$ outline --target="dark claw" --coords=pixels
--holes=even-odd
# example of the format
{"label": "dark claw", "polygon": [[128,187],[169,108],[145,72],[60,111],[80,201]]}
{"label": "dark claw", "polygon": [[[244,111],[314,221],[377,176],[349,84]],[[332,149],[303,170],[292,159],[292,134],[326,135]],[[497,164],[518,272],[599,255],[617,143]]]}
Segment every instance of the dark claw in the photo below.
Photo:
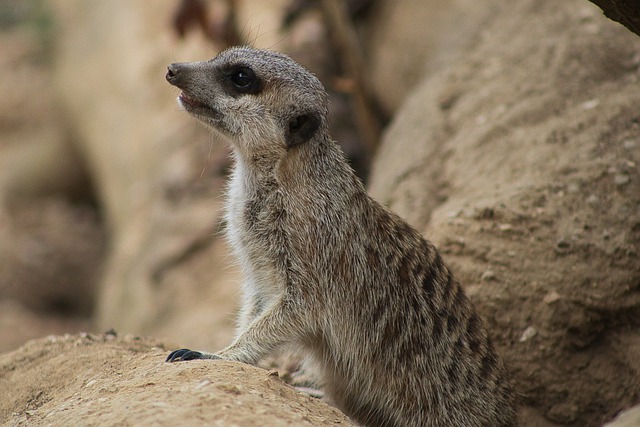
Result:
{"label": "dark claw", "polygon": [[193,351],[189,349],[180,349],[174,351],[170,353],[166,359],[166,362],[189,361],[188,360],[202,359],[203,357],[202,353],[197,351]]}

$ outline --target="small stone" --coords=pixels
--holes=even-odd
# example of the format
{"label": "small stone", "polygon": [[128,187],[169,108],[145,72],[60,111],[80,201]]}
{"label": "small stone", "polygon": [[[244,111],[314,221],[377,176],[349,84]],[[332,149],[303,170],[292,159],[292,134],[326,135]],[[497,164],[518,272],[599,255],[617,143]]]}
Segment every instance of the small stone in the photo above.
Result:
{"label": "small stone", "polygon": [[484,281],[495,281],[496,279],[496,274],[491,270],[486,270],[481,276],[481,280]]}
{"label": "small stone", "polygon": [[197,389],[201,389],[211,384],[211,380],[207,378],[202,378],[198,383],[195,388]]}
{"label": "small stone", "polygon": [[543,303],[550,304],[557,301],[561,299],[561,295],[554,290],[553,290],[548,293],[547,293],[543,299]]}
{"label": "small stone", "polygon": [[626,149],[631,149],[636,147],[637,143],[635,140],[631,139],[627,139],[623,141],[623,147]]}
{"label": "small stone", "polygon": [[509,231],[513,229],[513,227],[511,224],[505,223],[506,224],[502,224],[498,225],[498,229],[501,231]]}
{"label": "small stone", "polygon": [[570,193],[577,193],[580,191],[580,187],[579,184],[575,183],[570,183],[567,188],[567,191]]}
{"label": "small stone", "polygon": [[616,174],[614,177],[614,182],[617,186],[621,186],[626,185],[629,181],[630,179],[628,175],[624,174]]}
{"label": "small stone", "polygon": [[592,99],[581,104],[581,107],[585,110],[593,109],[593,108],[597,107],[600,103],[601,102],[597,99]]}
{"label": "small stone", "polygon": [[523,332],[519,340],[520,342],[524,342],[529,340],[537,335],[537,330],[536,328],[532,326],[528,326]]}
{"label": "small stone", "polygon": [[599,202],[599,198],[596,195],[592,194],[586,200],[587,203],[593,205],[598,203]]}

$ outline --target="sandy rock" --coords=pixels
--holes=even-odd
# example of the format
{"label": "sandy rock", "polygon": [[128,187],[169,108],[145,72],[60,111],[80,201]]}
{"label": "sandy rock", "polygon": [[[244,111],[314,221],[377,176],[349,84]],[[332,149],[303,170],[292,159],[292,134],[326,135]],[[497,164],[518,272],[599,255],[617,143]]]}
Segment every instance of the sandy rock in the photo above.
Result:
{"label": "sandy rock", "polygon": [[59,198],[38,198],[13,209],[0,228],[0,294],[5,298],[21,302],[26,308],[44,313],[58,313],[63,315],[88,317],[92,311],[97,287],[97,272],[102,257],[104,237],[94,211],[86,206],[75,206]]}
{"label": "sandy rock", "polygon": [[369,70],[368,78],[371,79],[373,90],[383,110],[390,116],[398,110],[407,96],[420,82],[424,75],[429,75],[458,59],[475,43],[483,25],[492,14],[498,2],[491,0],[378,0],[371,12],[364,36],[363,45],[367,53]]}
{"label": "sandy rock", "polygon": [[163,362],[167,354],[164,344],[155,339],[126,336],[81,334],[77,335],[54,336],[32,341],[15,351],[0,356],[0,417],[5,425],[19,426],[72,425],[175,425],[253,426],[257,423],[266,426],[347,426],[352,425],[346,417],[337,410],[318,400],[295,390],[281,381],[276,373],[241,364],[228,362],[197,361],[170,364]]}
{"label": "sandy rock", "polygon": [[12,350],[27,340],[55,331],[64,332],[88,325],[98,282],[97,274],[104,250],[104,234],[95,209],[89,199],[89,184],[81,160],[64,130],[53,94],[49,62],[51,34],[46,6],[35,2],[7,2],[0,5],[1,24],[0,29],[0,67],[11,72],[11,77],[0,81],[0,210],[0,343],[0,351]]}

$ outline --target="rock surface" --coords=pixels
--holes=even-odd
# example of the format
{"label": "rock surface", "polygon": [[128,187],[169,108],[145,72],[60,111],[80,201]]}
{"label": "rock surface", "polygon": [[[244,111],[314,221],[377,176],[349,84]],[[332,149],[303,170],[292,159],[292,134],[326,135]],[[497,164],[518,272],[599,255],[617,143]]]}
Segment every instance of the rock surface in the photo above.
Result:
{"label": "rock surface", "polygon": [[126,336],[80,334],[76,335],[54,336],[32,341],[17,350],[0,356],[0,390],[12,390],[0,400],[0,417],[4,425],[19,426],[80,425],[177,425],[252,426],[257,424],[272,426],[351,426],[349,420],[337,410],[318,400],[300,392],[285,384],[276,373],[237,363],[216,361],[194,361],[187,363],[165,363],[166,352],[163,344],[154,339]]}
{"label": "rock surface", "polygon": [[[68,131],[75,135],[80,150],[91,171],[109,235],[109,248],[100,282],[96,319],[97,328],[102,331],[112,328],[144,334],[163,334],[167,324],[174,330],[181,330],[188,344],[194,323],[213,331],[230,331],[234,306],[219,288],[210,285],[217,281],[233,281],[235,271],[220,253],[223,242],[215,237],[220,234],[220,211],[227,152],[226,146],[185,114],[179,112],[175,99],[178,93],[164,80],[167,64],[178,60],[187,61],[201,60],[214,55],[202,34],[194,32],[181,41],[172,31],[168,21],[176,2],[171,0],[152,2],[87,2],[74,0],[55,3],[55,16],[60,23],[55,54],[54,79]],[[197,308],[202,302],[222,299],[230,305],[216,315],[204,307],[207,315]],[[221,332],[200,345],[213,345],[230,339],[230,332]]]}

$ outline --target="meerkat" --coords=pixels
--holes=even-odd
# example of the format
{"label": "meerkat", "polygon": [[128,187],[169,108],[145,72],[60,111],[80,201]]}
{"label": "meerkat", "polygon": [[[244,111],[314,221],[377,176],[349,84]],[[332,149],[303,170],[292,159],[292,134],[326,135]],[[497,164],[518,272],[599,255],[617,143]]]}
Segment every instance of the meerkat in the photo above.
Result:
{"label": "meerkat", "polygon": [[337,406],[358,423],[368,426],[509,426],[516,424],[514,390],[503,363],[496,353],[481,318],[433,244],[396,215],[369,197],[361,181],[355,176],[338,145],[330,138],[327,121],[328,105],[325,90],[317,78],[286,55],[247,47],[227,49],[209,61],[170,64],[165,78],[182,91],[177,100],[181,108],[229,140],[235,163],[229,186],[226,210],[227,236],[244,273],[242,304],[237,335],[232,344],[215,354],[182,349],[169,353],[168,362],[198,359],[221,359],[254,364],[281,347],[291,345],[305,352],[319,367],[326,394]]}

